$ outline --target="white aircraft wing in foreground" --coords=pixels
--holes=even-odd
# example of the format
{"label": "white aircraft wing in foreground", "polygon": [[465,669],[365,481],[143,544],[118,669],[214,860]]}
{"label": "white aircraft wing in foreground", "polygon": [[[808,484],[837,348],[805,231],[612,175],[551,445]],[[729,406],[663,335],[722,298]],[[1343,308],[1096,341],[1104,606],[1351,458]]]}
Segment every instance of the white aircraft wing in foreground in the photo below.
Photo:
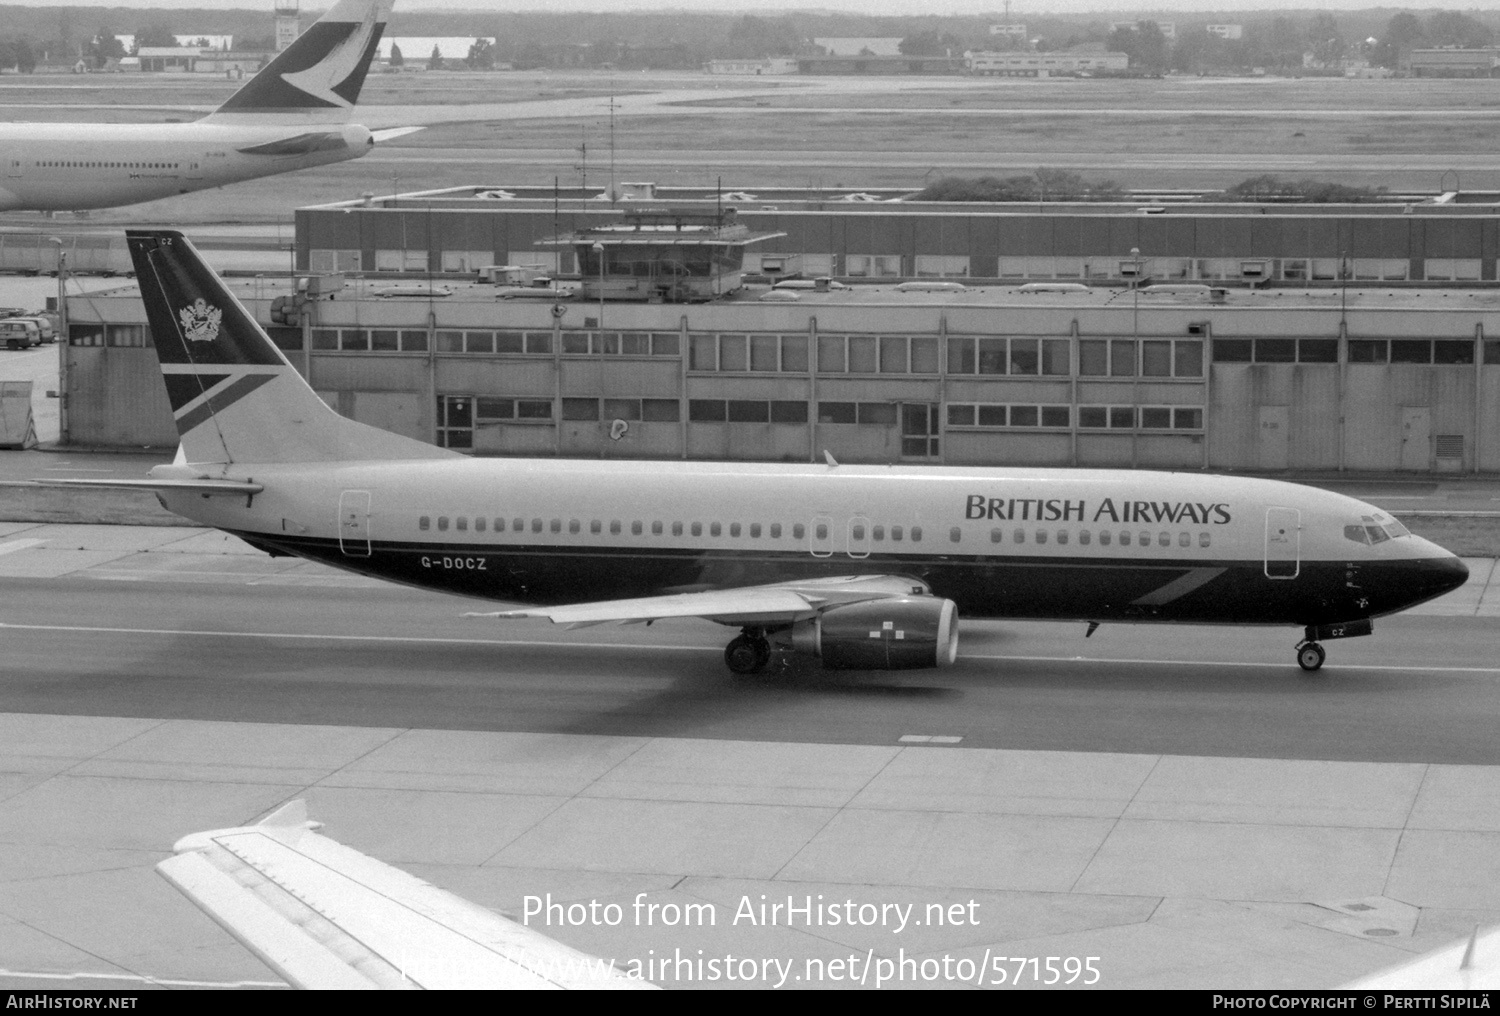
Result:
{"label": "white aircraft wing in foreground", "polygon": [[1477,928],[1470,938],[1424,955],[1407,963],[1384,970],[1350,983],[1344,987],[1356,990],[1399,990],[1464,991],[1500,989],[1500,928],[1481,934]]}
{"label": "white aircraft wing in foreground", "polygon": [[478,988],[655,988],[614,969],[612,961],[584,954],[313,831],[303,801],[294,801],[256,825],[191,834],[174,845],[175,855],[157,865],[160,873],[290,984],[299,988],[471,989]]}

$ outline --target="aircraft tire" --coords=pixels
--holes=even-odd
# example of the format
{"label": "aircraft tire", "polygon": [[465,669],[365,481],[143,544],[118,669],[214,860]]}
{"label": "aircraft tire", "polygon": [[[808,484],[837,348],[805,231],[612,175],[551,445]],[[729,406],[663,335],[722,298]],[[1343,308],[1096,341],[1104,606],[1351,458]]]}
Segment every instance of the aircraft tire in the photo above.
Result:
{"label": "aircraft tire", "polygon": [[741,635],[731,641],[725,649],[725,663],[734,674],[753,674],[761,672],[766,668],[770,655],[769,645],[765,639]]}
{"label": "aircraft tire", "polygon": [[1326,658],[1326,652],[1318,642],[1308,642],[1297,648],[1297,661],[1303,671],[1312,672],[1318,671],[1322,666]]}

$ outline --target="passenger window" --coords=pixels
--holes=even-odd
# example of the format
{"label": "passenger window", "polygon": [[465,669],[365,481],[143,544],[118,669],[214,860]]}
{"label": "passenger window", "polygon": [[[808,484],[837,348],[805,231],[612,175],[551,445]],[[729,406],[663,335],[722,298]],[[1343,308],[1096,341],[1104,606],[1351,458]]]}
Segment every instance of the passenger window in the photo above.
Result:
{"label": "passenger window", "polygon": [[891,539],[898,542],[903,539],[903,527],[899,526],[892,526],[891,531]]}
{"label": "passenger window", "polygon": [[880,542],[884,540],[885,533],[883,525],[876,525],[872,527],[872,539],[875,541]]}
{"label": "passenger window", "polygon": [[486,529],[486,519],[482,517],[477,517],[474,526],[476,532],[484,532]]}
{"label": "passenger window", "polygon": [[1158,545],[1161,547],[1171,547],[1171,535],[1165,531],[1158,534]]}
{"label": "passenger window", "polygon": [[577,534],[581,532],[581,520],[573,519],[569,521],[569,534]]}
{"label": "passenger window", "polygon": [[467,517],[456,517],[456,531],[467,531],[468,527],[467,523],[468,523]]}
{"label": "passenger window", "polygon": [[1045,544],[1047,541],[1047,532],[1044,530],[1036,530],[1036,542],[1039,544]]}
{"label": "passenger window", "polygon": [[549,528],[551,533],[557,534],[561,533],[562,527],[562,523],[560,519],[555,518],[549,521],[551,522]]}
{"label": "passenger window", "polygon": [[1065,530],[1059,530],[1056,534],[1056,543],[1066,545],[1069,541],[1069,533]]}
{"label": "passenger window", "polygon": [[715,537],[719,537],[722,532],[722,528],[721,524],[717,522],[710,523],[709,531],[710,529],[710,536]]}
{"label": "passenger window", "polygon": [[1183,531],[1179,536],[1178,542],[1180,547],[1186,548],[1191,546],[1191,535]]}
{"label": "passenger window", "polygon": [[1149,547],[1151,544],[1150,534],[1146,532],[1141,532],[1139,535],[1139,545],[1143,547]]}
{"label": "passenger window", "polygon": [[1102,531],[1099,535],[1099,541],[1102,547],[1111,545],[1112,535],[1109,531]]}
{"label": "passenger window", "polygon": [[1211,540],[1211,534],[1206,531],[1199,533],[1199,546],[1205,548],[1210,546]]}
{"label": "passenger window", "polygon": [[418,529],[422,531],[428,531],[430,528],[430,517],[426,516],[419,517]]}
{"label": "passenger window", "polygon": [[447,531],[449,526],[449,519],[446,517],[438,517],[438,531]]}
{"label": "passenger window", "polygon": [[793,538],[799,541],[803,539],[805,535],[805,526],[799,523],[793,525]]}
{"label": "passenger window", "polygon": [[533,518],[531,524],[531,531],[534,533],[541,533],[544,525],[544,520],[540,518]]}
{"label": "passenger window", "polygon": [[922,528],[918,526],[913,526],[910,533],[911,541],[914,542],[920,542],[922,538]]}
{"label": "passenger window", "polygon": [[1131,546],[1131,533],[1122,530],[1119,535],[1119,545],[1122,546]]}
{"label": "passenger window", "polygon": [[506,528],[504,517],[498,517],[494,519],[493,530],[494,532],[499,533],[504,532]]}
{"label": "passenger window", "polygon": [[823,524],[817,524],[815,531],[816,539],[821,540],[819,541],[828,539],[829,533],[828,525]]}
{"label": "passenger window", "polygon": [[659,521],[652,521],[651,534],[659,536],[663,534],[663,523]]}
{"label": "passenger window", "polygon": [[1091,544],[1091,535],[1090,531],[1084,530],[1079,532],[1079,543],[1086,546]]}
{"label": "passenger window", "polygon": [[730,524],[730,536],[734,538],[739,538],[741,534],[741,524],[737,522]]}
{"label": "passenger window", "polygon": [[997,544],[1002,542],[1003,536],[1003,531],[998,528],[992,528],[990,535],[991,542]]}
{"label": "passenger window", "polygon": [[631,531],[632,535],[639,536],[643,534],[643,523],[637,520],[632,522],[631,527]]}
{"label": "passenger window", "polygon": [[778,523],[770,524],[769,531],[769,537],[773,539],[777,539],[781,538],[782,532],[782,526]]}
{"label": "passenger window", "polygon": [[673,536],[682,536],[684,531],[683,523],[676,521],[672,523],[671,532]]}
{"label": "passenger window", "polygon": [[762,529],[761,524],[757,523],[752,523],[749,528],[749,534],[751,538],[760,538]]}
{"label": "passenger window", "polygon": [[[854,540],[861,541],[865,539],[865,529],[863,525],[856,525],[851,528],[851,535]],[[955,528],[954,533],[959,532]],[[955,543],[957,538],[955,536]]]}
{"label": "passenger window", "polygon": [[600,520],[594,519],[596,520],[591,520],[589,528],[591,534],[599,535],[602,531],[602,524]]}
{"label": "passenger window", "polygon": [[1013,532],[1013,542],[1017,544],[1023,544],[1025,541],[1024,531],[1019,528]]}
{"label": "passenger window", "polygon": [[958,527],[952,527],[950,530],[950,542],[957,543],[961,541],[961,529]]}
{"label": "passenger window", "polygon": [[513,530],[516,532],[524,532],[525,528],[525,520],[522,518],[517,518],[513,520]]}
{"label": "passenger window", "polygon": [[697,537],[702,535],[702,524],[698,522],[691,523],[691,535]]}
{"label": "passenger window", "polygon": [[612,535],[620,535],[622,527],[619,520],[611,520],[609,530]]}

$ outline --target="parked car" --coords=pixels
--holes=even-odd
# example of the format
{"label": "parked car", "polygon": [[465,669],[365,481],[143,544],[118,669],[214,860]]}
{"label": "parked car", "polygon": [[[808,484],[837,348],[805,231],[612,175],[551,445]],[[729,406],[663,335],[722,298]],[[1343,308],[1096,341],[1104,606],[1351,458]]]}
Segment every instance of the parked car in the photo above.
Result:
{"label": "parked car", "polygon": [[22,318],[0,319],[0,339],[8,350],[20,350],[41,344],[41,333],[35,321]]}
{"label": "parked car", "polygon": [[37,325],[41,343],[53,343],[56,338],[56,328],[54,322],[47,314],[27,314],[14,316],[9,320],[31,321]]}

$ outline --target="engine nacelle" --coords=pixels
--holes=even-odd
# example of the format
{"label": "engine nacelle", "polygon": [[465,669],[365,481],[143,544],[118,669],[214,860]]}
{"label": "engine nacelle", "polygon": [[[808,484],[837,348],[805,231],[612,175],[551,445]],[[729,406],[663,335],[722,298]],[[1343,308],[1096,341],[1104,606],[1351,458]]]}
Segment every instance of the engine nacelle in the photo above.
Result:
{"label": "engine nacelle", "polygon": [[874,600],[831,608],[816,618],[797,623],[791,633],[793,650],[820,657],[825,669],[898,670],[948,666],[956,660],[959,618],[954,601],[924,595]]}

